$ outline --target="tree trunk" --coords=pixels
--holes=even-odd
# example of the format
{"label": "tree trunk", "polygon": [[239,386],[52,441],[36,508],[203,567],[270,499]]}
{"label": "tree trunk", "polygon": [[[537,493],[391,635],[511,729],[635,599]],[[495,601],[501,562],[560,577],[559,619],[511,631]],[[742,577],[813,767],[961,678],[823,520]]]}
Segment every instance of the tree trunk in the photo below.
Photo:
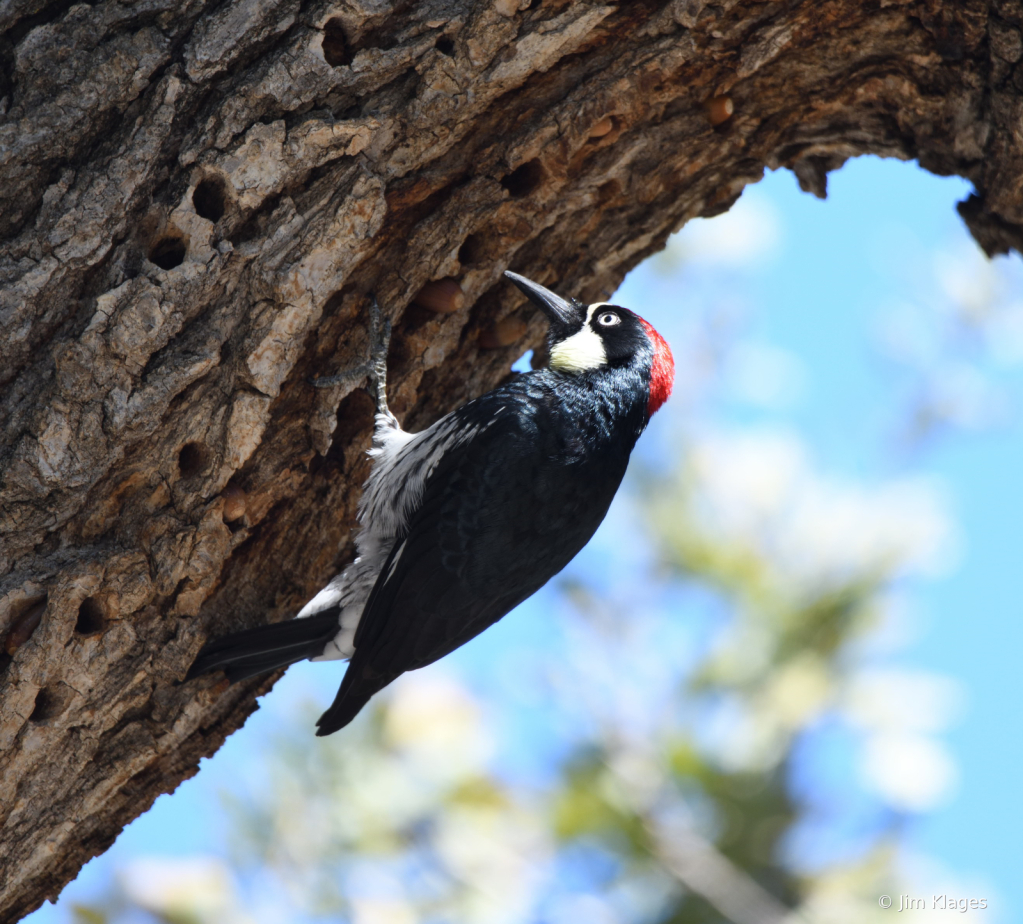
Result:
{"label": "tree trunk", "polygon": [[824,196],[827,172],[860,153],[918,159],[930,171],[969,177],[977,190],[960,211],[989,254],[1018,246],[1023,228],[1020,0],[850,0],[570,2],[566,0],[308,0],[1,1],[0,6],[0,532],[0,677],[0,920],[14,920],[51,898],[130,821],[197,768],[250,713],[269,679],[228,687],[214,677],[179,683],[207,636],[290,616],[351,557],[355,507],[366,472],[373,403],[359,384],[318,391],[306,379],[358,366],[367,356],[366,309],[372,292],[395,324],[390,360],[392,408],[414,430],[508,375],[510,363],[540,340],[545,325],[500,274],[509,267],[587,301],[607,297],[627,271],[691,217],[721,213],[767,168],[791,167],[805,190]]}

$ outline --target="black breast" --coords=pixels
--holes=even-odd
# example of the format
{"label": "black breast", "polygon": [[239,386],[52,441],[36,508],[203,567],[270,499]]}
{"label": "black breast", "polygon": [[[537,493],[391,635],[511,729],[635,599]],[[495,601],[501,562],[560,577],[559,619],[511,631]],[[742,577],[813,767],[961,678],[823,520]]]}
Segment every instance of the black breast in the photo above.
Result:
{"label": "black breast", "polygon": [[589,540],[605,516],[626,469],[631,451],[645,421],[645,407],[622,402],[622,388],[603,394],[584,378],[543,371],[519,378],[458,410],[460,433],[478,427],[473,437],[444,455],[426,481],[422,499],[396,543],[365,608],[355,638],[355,653],[336,702],[321,722],[321,734],[346,723],[372,694],[403,672],[427,665],[465,643],[535,592],[566,565]]}

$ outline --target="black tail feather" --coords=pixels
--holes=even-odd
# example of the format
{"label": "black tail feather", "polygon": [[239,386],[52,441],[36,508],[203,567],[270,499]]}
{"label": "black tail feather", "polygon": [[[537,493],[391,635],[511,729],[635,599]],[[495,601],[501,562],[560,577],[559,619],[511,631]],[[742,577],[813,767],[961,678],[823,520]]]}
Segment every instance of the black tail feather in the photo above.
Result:
{"label": "black tail feather", "polygon": [[317,721],[317,736],[325,736],[333,733],[349,724],[372,697],[376,693],[396,679],[402,672],[383,674],[360,662],[356,653],[350,663],[338,692],[332,704]]}
{"label": "black tail feather", "polygon": [[232,683],[281,668],[301,660],[322,654],[325,645],[340,631],[337,607],[308,617],[294,619],[242,631],[212,641],[201,650],[186,677],[186,681],[211,671],[222,669]]}

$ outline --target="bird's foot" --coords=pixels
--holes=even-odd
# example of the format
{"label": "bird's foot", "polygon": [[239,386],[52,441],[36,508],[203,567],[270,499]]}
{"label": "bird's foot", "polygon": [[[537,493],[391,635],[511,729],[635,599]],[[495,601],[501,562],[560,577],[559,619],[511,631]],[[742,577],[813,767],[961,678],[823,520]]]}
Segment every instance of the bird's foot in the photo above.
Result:
{"label": "bird's foot", "polygon": [[374,295],[370,307],[370,336],[371,342],[369,366],[369,381],[375,393],[375,397],[377,413],[392,417],[387,404],[386,388],[387,382],[387,359],[392,329],[391,321],[384,316]]}
{"label": "bird's foot", "polygon": [[356,367],[349,368],[343,372],[328,376],[309,378],[307,383],[314,387],[323,389],[357,382],[371,374],[372,368],[371,363],[363,363]]}
{"label": "bird's foot", "polygon": [[350,384],[366,377],[375,400],[377,414],[386,416],[397,425],[396,421],[388,408],[386,394],[387,358],[392,327],[390,320],[384,316],[374,295],[369,310],[370,355],[368,361],[338,374],[308,380],[314,387],[325,388]]}

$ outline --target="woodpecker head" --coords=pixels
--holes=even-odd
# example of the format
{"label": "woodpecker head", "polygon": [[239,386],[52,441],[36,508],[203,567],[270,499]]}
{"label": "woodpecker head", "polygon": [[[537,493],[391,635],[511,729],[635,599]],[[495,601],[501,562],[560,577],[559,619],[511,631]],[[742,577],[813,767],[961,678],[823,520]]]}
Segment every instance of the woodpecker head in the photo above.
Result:
{"label": "woodpecker head", "polygon": [[548,338],[551,368],[564,373],[575,374],[625,367],[636,367],[645,372],[649,382],[648,418],[659,409],[671,394],[674,378],[674,360],[668,344],[649,323],[628,309],[606,303],[595,303],[587,306],[574,299],[567,301],[544,287],[518,274],[509,271],[505,273],[549,319],[550,327]]}

